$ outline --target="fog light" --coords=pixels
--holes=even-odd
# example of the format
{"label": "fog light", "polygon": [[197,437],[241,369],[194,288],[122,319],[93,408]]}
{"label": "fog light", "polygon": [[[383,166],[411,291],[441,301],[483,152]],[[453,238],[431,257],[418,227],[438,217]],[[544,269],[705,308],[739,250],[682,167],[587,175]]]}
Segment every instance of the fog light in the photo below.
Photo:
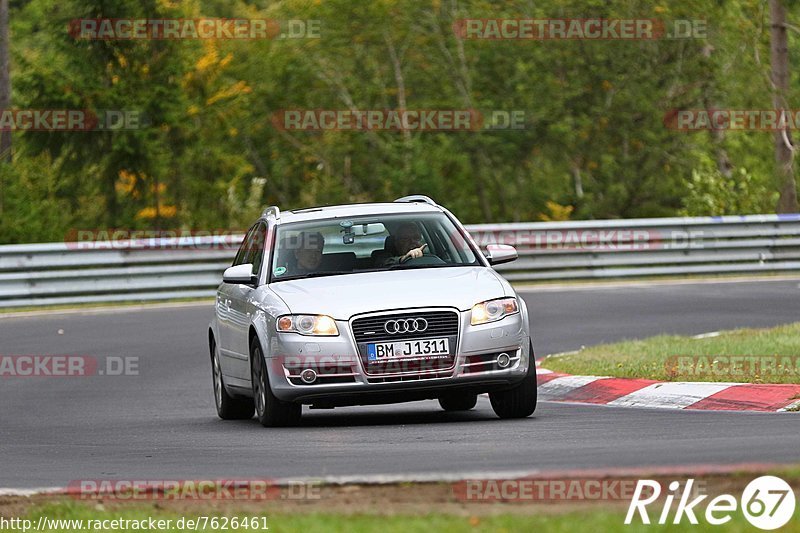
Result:
{"label": "fog light", "polygon": [[304,369],[301,374],[300,377],[303,382],[307,384],[310,384],[315,382],[317,378],[317,373],[312,369]]}
{"label": "fog light", "polygon": [[506,353],[501,353],[497,358],[496,362],[498,367],[502,369],[506,368],[511,364],[511,360],[509,355]]}

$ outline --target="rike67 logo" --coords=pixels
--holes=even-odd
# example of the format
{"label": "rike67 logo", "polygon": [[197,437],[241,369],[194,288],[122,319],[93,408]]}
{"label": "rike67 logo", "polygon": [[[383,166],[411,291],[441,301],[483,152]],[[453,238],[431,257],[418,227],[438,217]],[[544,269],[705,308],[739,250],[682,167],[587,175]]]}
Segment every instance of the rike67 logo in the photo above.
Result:
{"label": "rike67 logo", "polygon": [[[762,530],[775,530],[785,525],[793,516],[796,503],[795,495],[790,485],[780,478],[773,476],[762,476],[750,482],[745,488],[739,500],[729,494],[723,494],[715,497],[706,503],[704,514],[700,512],[700,505],[709,495],[700,495],[691,500],[694,480],[690,478],[682,489],[680,481],[671,482],[656,522],[662,525],[669,523],[673,505],[677,498],[677,504],[671,524],[680,524],[684,519],[693,524],[699,524],[698,515],[702,516],[709,525],[722,525],[730,522],[735,513],[741,511],[750,524]],[[625,520],[624,524],[631,524],[637,514],[644,525],[652,523],[647,507],[659,500],[662,492],[661,484],[653,480],[638,480]]]}

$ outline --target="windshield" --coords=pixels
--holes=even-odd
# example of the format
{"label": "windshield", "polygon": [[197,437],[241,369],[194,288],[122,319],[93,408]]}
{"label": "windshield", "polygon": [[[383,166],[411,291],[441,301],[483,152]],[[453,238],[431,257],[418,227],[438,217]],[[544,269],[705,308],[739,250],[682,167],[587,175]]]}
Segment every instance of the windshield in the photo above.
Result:
{"label": "windshield", "polygon": [[302,278],[401,269],[480,265],[475,253],[450,219],[442,213],[416,213],[404,215],[373,215],[344,219],[340,218],[282,225],[278,227],[271,267],[271,282]]}

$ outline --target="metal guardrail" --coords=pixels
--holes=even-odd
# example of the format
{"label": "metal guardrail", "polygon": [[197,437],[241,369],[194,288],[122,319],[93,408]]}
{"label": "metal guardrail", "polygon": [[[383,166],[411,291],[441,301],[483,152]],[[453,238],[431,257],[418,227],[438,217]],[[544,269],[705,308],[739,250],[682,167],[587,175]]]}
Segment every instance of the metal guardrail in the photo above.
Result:
{"label": "metal guardrail", "polygon": [[[467,229],[478,244],[502,243],[516,245],[520,256],[517,261],[496,267],[507,279],[518,282],[674,275],[771,273],[800,270],[800,215],[752,215],[746,216],[643,219],[469,225]],[[223,271],[231,262],[242,235],[212,237],[11,245],[0,246],[0,308],[98,302],[147,301],[213,296]]]}

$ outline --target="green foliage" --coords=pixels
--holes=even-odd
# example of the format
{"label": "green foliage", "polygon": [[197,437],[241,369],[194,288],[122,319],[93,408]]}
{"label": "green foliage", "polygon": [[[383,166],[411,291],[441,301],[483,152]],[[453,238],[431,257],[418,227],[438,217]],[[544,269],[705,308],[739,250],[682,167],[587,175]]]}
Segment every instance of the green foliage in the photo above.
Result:
{"label": "green foliage", "polygon": [[[46,153],[39,156],[28,158],[20,158],[12,165],[4,164],[0,165],[0,185],[2,208],[0,212],[0,234],[5,242],[64,241],[64,227],[69,227],[73,216],[69,207],[71,202],[67,197],[68,192],[59,178],[51,159]],[[87,198],[75,198],[76,203],[83,208],[87,214],[97,209]]]}
{"label": "green foliage", "polygon": [[[238,0],[118,0],[28,0],[12,3],[13,107],[43,109],[130,109],[146,116],[146,127],[122,131],[68,132],[14,132],[14,168],[2,170],[6,187],[0,242],[61,239],[48,224],[30,220],[24,229],[6,214],[50,212],[48,222],[58,228],[245,228],[263,205],[274,203],[286,208],[343,202],[387,200],[413,192],[429,194],[456,212],[465,222],[522,221],[558,218],[615,218],[772,211],[777,188],[769,132],[680,132],[665,127],[664,116],[672,109],[722,108],[763,109],[772,107],[768,76],[768,18],[760,0],[692,0],[654,5],[641,0],[543,2],[466,0],[457,2],[384,0],[377,2],[287,0],[273,3]],[[461,40],[451,28],[459,18],[705,18],[709,27],[706,39],[623,41],[557,41]],[[235,41],[145,40],[77,41],[65,31],[70,19],[97,18],[176,18],[231,17],[320,20],[321,38]],[[280,131],[270,121],[276,112],[289,109],[399,109],[477,109],[489,118],[494,111],[524,112],[524,129],[458,132],[342,131]],[[723,152],[736,170],[725,180],[715,162]],[[31,180],[33,165],[47,165],[44,180]],[[800,20],[800,3],[788,4],[790,20]],[[554,213],[553,205],[573,208]]]}
{"label": "green foliage", "polygon": [[778,192],[771,191],[767,184],[743,168],[732,169],[730,177],[725,177],[711,159],[704,158],[699,168],[692,170],[692,174],[686,184],[686,194],[683,199],[684,205],[679,214],[689,216],[755,214],[769,211],[776,204]]}

